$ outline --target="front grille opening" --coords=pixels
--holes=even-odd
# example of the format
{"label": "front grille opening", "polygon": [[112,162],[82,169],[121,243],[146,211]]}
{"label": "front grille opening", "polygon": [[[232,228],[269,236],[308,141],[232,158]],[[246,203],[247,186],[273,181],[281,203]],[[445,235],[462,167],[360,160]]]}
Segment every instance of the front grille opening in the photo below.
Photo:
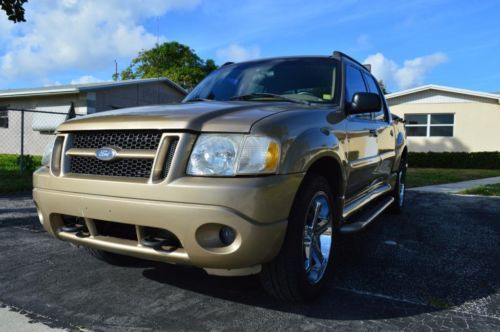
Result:
{"label": "front grille opening", "polygon": [[136,150],[140,149],[147,150],[156,150],[158,147],[161,139],[162,133],[161,131],[142,130],[116,130],[114,131],[97,131],[75,132],[73,135],[73,147],[76,148],[99,149],[105,146],[111,146],[126,149]]}
{"label": "front grille opening", "polygon": [[98,235],[113,237],[122,239],[133,240],[137,241],[137,236],[136,229],[134,225],[119,223],[100,220],[95,220],[95,224],[97,231]]}
{"label": "front grille opening", "polygon": [[182,246],[179,240],[174,234],[167,230],[158,228],[150,227],[142,227],[143,233],[143,239],[142,244],[148,247],[151,247],[158,250],[167,251],[173,251],[177,249],[182,247]]}
{"label": "front grille opening", "polygon": [[[105,147],[111,147],[130,152],[140,150],[145,150],[151,152],[158,151],[163,136],[163,132],[159,130],[108,130],[106,131],[98,131],[70,132],[73,138],[73,142],[71,148],[78,149],[87,149],[93,151]],[[154,159],[139,157],[127,157],[121,156],[120,158],[110,161],[99,160],[93,155],[74,153],[69,159],[69,173],[87,175],[121,177],[143,178],[147,179],[151,177],[153,170]],[[168,175],[175,153],[179,138],[178,136],[170,136],[166,138],[169,143],[166,151],[161,147],[161,155],[159,156],[161,171],[155,167],[154,181],[159,177],[164,178]]]}
{"label": "front grille opening", "polygon": [[109,176],[134,177],[145,178],[149,178],[153,163],[153,159],[121,159],[114,161],[104,161],[91,157],[84,157],[76,156],[71,158],[71,166],[70,171],[71,173],[92,175]]}

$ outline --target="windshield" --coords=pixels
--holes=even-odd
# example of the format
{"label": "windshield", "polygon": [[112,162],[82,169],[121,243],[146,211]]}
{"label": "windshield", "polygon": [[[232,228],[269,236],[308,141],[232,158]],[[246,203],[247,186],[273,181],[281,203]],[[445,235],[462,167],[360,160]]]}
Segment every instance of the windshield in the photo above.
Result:
{"label": "windshield", "polygon": [[213,72],[208,76],[190,92],[183,102],[206,100],[212,100],[225,101],[233,99],[244,100],[275,100],[280,101],[293,100],[320,103],[332,103],[336,102],[335,90],[337,73],[337,60],[328,58],[312,58],[288,59],[284,58],[249,62],[224,66]]}

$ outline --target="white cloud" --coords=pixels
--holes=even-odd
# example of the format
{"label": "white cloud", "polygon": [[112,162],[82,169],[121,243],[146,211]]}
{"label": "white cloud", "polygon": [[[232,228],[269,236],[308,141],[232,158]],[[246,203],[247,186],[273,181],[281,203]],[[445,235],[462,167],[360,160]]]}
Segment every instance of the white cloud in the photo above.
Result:
{"label": "white cloud", "polygon": [[27,22],[5,29],[2,25],[2,40],[4,52],[0,57],[0,78],[7,79],[45,79],[48,75],[73,69],[94,71],[106,68],[114,70],[114,59],[127,61],[141,50],[153,47],[158,37],[147,31],[141,22],[161,16],[169,10],[190,9],[197,6],[201,0],[151,0],[147,2],[130,0],[90,0],[86,1],[64,0],[60,2],[49,0],[40,0],[26,3]]}
{"label": "white cloud", "polygon": [[103,81],[91,75],[85,75],[78,78],[71,80],[70,84],[81,84],[98,82]]}
{"label": "white cloud", "polygon": [[260,57],[260,48],[256,46],[247,47],[247,48],[237,44],[232,44],[224,48],[217,50],[216,55],[218,60],[222,63],[230,61],[238,62],[255,59]]}
{"label": "white cloud", "polygon": [[443,53],[438,52],[436,53],[416,58],[409,60],[405,60],[402,66],[397,64],[395,61],[385,57],[382,53],[378,53],[368,56],[363,62],[372,66],[372,72],[377,79],[382,79],[387,86],[397,86],[398,89],[406,89],[418,86],[424,84],[426,75],[435,67],[447,61],[447,56]]}

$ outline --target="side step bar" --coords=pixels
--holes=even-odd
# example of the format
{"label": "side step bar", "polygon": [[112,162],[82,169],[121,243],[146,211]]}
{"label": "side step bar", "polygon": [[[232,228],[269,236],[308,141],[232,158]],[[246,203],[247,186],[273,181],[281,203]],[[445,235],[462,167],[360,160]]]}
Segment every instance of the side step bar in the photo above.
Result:
{"label": "side step bar", "polygon": [[385,184],[380,186],[361,197],[349,203],[344,207],[343,214],[344,219],[348,218],[351,215],[355,213],[363,207],[377,198],[387,193],[392,189],[389,184]]}
{"label": "side step bar", "polygon": [[340,232],[344,234],[353,233],[357,232],[363,229],[370,223],[388,207],[394,201],[394,197],[386,197],[374,207],[366,212],[355,222],[345,224],[340,228]]}

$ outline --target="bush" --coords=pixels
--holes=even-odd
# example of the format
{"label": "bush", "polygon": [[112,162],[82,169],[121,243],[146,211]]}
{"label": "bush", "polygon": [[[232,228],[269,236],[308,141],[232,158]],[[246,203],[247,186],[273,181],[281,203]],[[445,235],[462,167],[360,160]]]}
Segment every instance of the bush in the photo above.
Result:
{"label": "bush", "polygon": [[29,155],[24,155],[22,156],[18,156],[16,160],[16,163],[19,168],[20,172],[21,170],[28,173],[32,173],[40,166],[40,162],[39,159],[33,156]]}
{"label": "bush", "polygon": [[21,159],[19,155],[9,154],[0,154],[0,193],[24,191],[32,189],[32,171],[41,165],[41,156],[24,156],[22,160],[24,164],[24,172],[20,172],[20,167]]}
{"label": "bush", "polygon": [[467,169],[500,169],[500,151],[494,152],[474,152],[470,153],[464,152],[428,152],[424,153],[410,152],[408,154],[408,161],[409,167],[422,168],[444,168]]}

